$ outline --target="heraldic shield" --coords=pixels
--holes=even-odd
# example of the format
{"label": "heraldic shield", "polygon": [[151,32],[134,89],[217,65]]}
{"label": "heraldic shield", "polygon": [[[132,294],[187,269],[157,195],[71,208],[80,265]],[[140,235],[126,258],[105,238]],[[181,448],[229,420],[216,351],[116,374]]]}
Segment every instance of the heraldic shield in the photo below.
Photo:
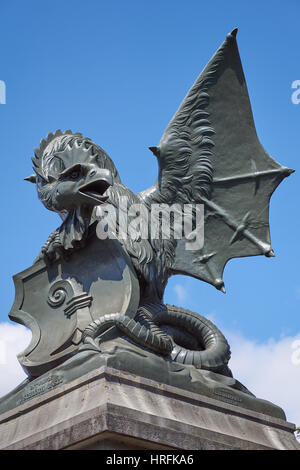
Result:
{"label": "heraldic shield", "polygon": [[106,314],[117,312],[127,315],[131,318],[135,316],[139,303],[139,284],[131,261],[119,242],[114,239],[99,240],[94,232],[86,247],[76,252],[76,256],[72,256],[67,260],[59,259],[50,265],[46,265],[44,261],[40,261],[24,271],[14,276],[16,294],[14,303],[9,315],[10,319],[28,327],[32,333],[32,339],[27,349],[18,355],[18,360],[29,377],[37,377],[63,362],[76,352],[81,342],[82,333],[89,324]]}

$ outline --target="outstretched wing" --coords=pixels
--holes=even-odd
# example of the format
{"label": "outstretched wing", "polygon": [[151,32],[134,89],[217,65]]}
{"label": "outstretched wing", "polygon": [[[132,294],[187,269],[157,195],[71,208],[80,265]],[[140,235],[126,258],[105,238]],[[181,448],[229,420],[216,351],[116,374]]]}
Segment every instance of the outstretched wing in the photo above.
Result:
{"label": "outstretched wing", "polygon": [[227,38],[200,75],[192,87],[165,131],[158,146],[150,148],[157,157],[159,165],[159,178],[153,187],[141,193],[140,196],[148,206],[153,203],[203,203],[205,208],[204,225],[204,246],[199,250],[186,250],[186,240],[178,240],[171,271],[192,276],[207,282],[224,291],[222,276],[227,261],[232,258],[257,255],[274,256],[270,243],[269,220],[269,201],[273,192],[281,181],[293,171],[272,159],[259,142],[255,128],[247,89],[236,41],[236,29]]}

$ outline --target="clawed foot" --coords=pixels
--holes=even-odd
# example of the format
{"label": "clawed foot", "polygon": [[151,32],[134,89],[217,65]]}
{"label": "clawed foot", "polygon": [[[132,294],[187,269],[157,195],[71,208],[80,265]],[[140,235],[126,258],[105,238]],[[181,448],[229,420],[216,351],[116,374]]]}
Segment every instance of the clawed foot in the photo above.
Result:
{"label": "clawed foot", "polygon": [[52,262],[56,259],[60,257],[64,259],[69,258],[66,251],[61,243],[58,230],[54,231],[48,238],[46,242],[43,246],[40,253],[35,262],[42,260],[47,263]]}

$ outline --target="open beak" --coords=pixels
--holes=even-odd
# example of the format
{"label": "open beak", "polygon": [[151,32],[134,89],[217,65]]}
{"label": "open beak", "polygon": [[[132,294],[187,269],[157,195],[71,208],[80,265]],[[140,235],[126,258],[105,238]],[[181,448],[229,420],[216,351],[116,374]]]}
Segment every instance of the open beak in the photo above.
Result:
{"label": "open beak", "polygon": [[96,205],[104,203],[108,199],[108,195],[105,195],[105,193],[112,184],[112,182],[110,182],[106,179],[100,178],[84,185],[79,188],[79,193],[84,196],[87,201]]}

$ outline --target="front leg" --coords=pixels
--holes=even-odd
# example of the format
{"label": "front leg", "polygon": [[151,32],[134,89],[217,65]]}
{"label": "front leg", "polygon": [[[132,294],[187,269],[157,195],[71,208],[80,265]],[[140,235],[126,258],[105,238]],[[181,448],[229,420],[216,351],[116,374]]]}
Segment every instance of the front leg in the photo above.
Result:
{"label": "front leg", "polygon": [[66,253],[62,244],[61,243],[59,233],[59,229],[57,229],[57,230],[52,233],[51,233],[46,242],[42,247],[40,254],[39,254],[34,263],[39,262],[37,261],[43,260],[47,263],[52,262],[56,259],[57,259],[57,256],[64,258],[66,257]]}

